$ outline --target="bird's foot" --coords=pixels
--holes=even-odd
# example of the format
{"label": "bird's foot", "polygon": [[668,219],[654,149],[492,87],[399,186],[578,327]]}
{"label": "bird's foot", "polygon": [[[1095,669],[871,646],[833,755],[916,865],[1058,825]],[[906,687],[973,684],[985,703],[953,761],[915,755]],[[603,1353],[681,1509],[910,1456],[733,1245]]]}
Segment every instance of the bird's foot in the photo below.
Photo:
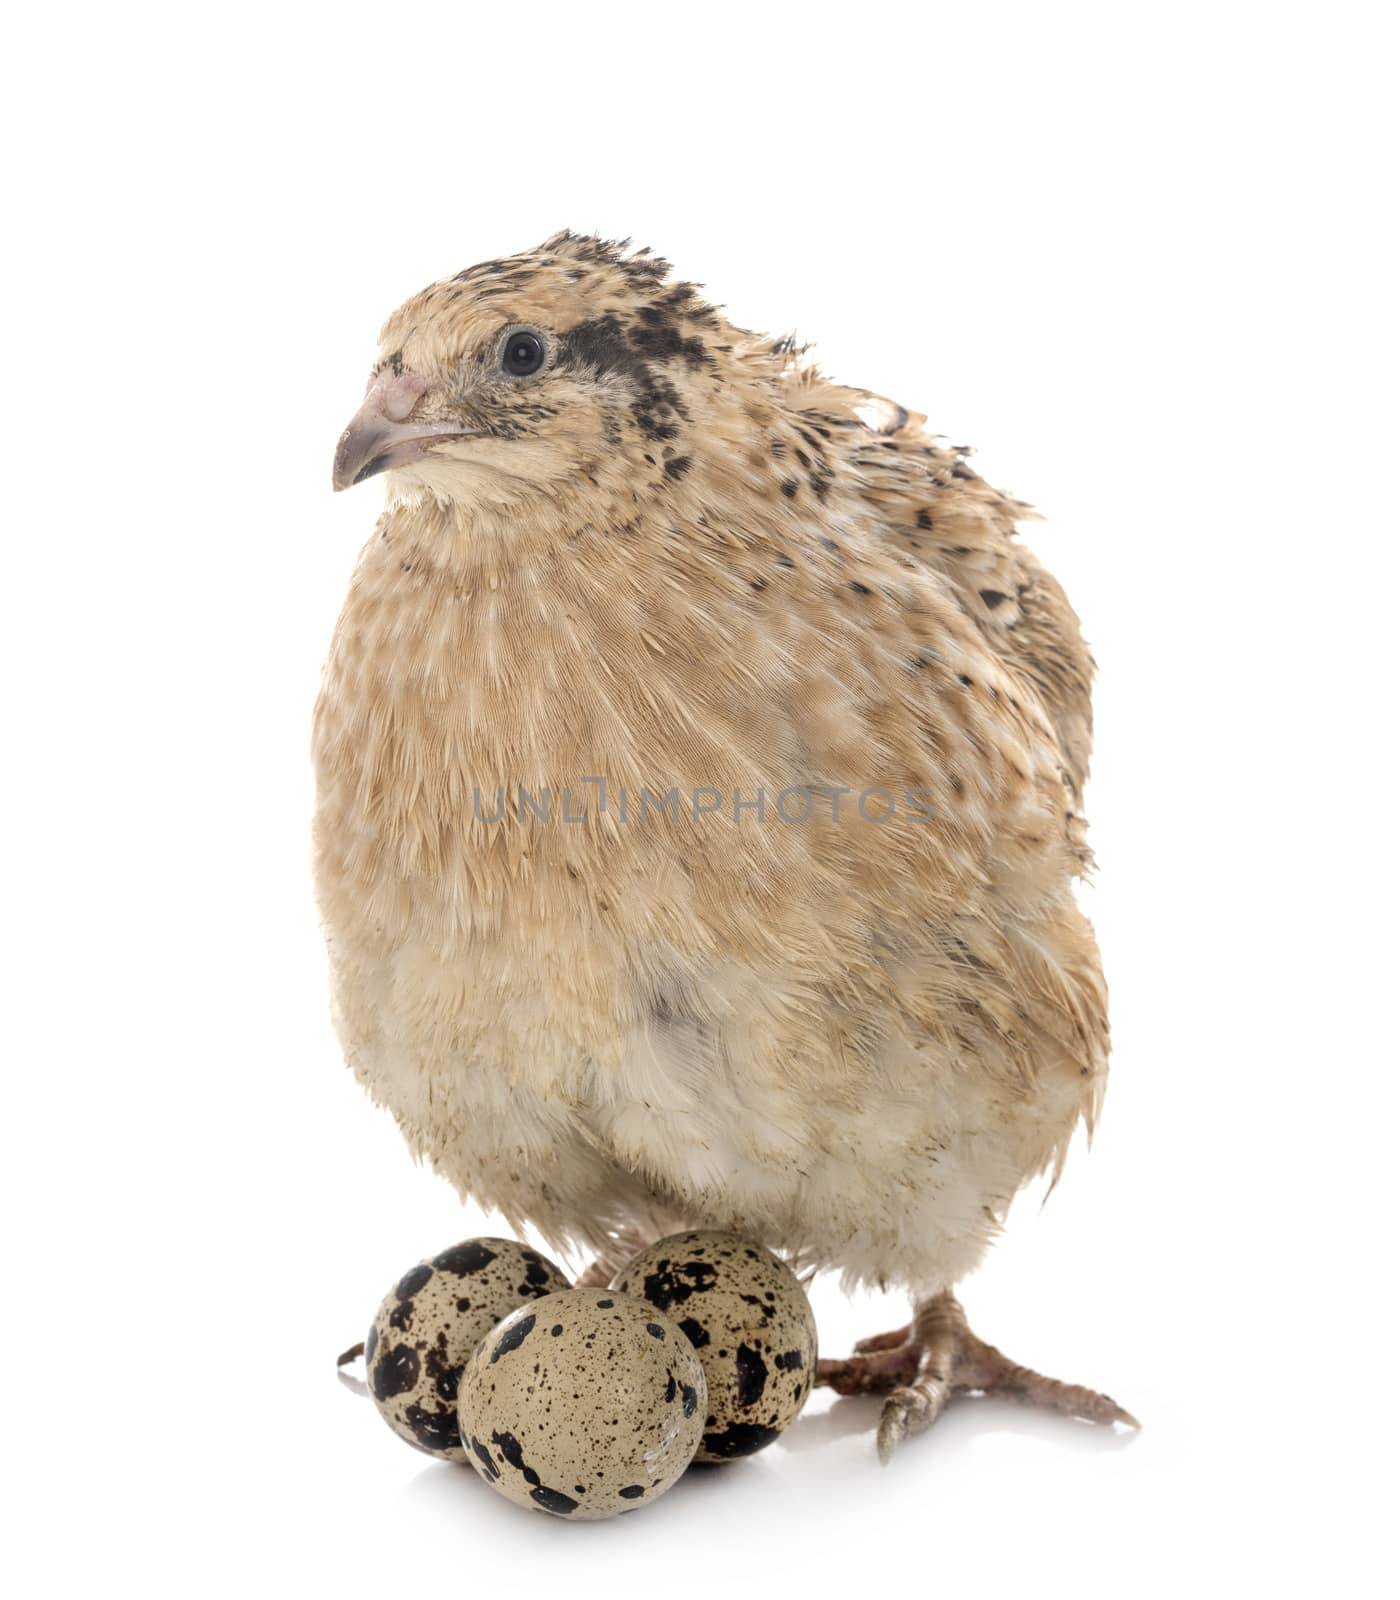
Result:
{"label": "bird's foot", "polygon": [[901,1440],[930,1426],[953,1394],[973,1391],[1002,1394],[1094,1423],[1139,1426],[1132,1415],[1107,1396],[1081,1386],[1064,1383],[1019,1366],[972,1333],[959,1302],[947,1292],[918,1306],[909,1327],[859,1341],[851,1358],[819,1362],[817,1381],[843,1395],[884,1393],[887,1397],[878,1427],[877,1446],[881,1460],[886,1462]]}
{"label": "bird's foot", "polygon": [[819,1359],[816,1385],[830,1387],[840,1395],[885,1394],[913,1383],[918,1378],[923,1352],[914,1339],[912,1326],[857,1341],[853,1356],[839,1360]]}

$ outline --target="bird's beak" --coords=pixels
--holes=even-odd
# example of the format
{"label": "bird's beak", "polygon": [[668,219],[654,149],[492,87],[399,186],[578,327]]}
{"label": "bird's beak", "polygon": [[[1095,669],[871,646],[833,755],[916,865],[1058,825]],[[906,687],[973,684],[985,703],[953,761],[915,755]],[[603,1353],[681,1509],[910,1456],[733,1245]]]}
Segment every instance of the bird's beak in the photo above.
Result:
{"label": "bird's beak", "polygon": [[470,434],[472,430],[464,424],[451,421],[413,422],[409,419],[414,406],[427,387],[426,379],[406,372],[398,376],[385,375],[373,381],[364,402],[338,440],[333,469],[333,487],[336,492],[419,457],[427,443],[436,439]]}

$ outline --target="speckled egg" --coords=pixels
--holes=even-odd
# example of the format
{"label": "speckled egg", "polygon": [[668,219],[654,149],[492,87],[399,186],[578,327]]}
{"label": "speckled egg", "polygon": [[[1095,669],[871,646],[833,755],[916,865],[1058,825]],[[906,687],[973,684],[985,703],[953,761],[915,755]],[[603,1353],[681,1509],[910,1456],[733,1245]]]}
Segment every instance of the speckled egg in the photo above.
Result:
{"label": "speckled egg", "polygon": [[518,1241],[476,1237],[450,1247],[408,1271],[381,1303],[364,1345],[367,1386],[380,1413],[399,1436],[427,1453],[460,1463],[467,1461],[457,1426],[457,1391],[462,1368],[484,1335],[515,1308],[568,1286],[568,1279],[553,1263]]}
{"label": "speckled egg", "polygon": [[631,1510],[659,1497],[679,1478],[696,1454],[706,1414],[705,1374],[694,1349],[672,1320],[642,1301],[607,1290],[576,1289],[550,1295],[509,1315],[481,1344],[463,1372],[459,1396],[460,1424],[472,1466],[491,1486],[516,1503],[575,1520],[600,1520]]}
{"label": "speckled egg", "polygon": [[620,1293],[640,1296],[659,1311],[672,1315],[697,1352],[706,1372],[709,1400],[698,1461],[719,1462],[749,1455],[771,1443],[799,1413],[816,1378],[817,1328],[808,1298],[793,1271],[769,1251],[731,1233],[695,1231],[668,1236],[635,1257],[613,1281]]}

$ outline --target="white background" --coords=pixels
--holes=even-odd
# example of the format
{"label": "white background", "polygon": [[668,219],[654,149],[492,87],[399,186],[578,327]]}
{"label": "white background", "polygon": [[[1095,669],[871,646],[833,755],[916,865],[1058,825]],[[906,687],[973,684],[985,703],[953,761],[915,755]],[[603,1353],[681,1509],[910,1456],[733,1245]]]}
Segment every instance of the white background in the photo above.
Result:
{"label": "white background", "polygon": [[[1395,1445],[1393,1249],[1385,1216],[1395,1124],[1393,771],[1396,512],[1392,60],[1380,6],[663,6],[484,7],[45,7],[7,23],[4,447],[6,862],[6,1446],[21,1593],[292,1594],[540,1593],[929,1594],[1381,1593]],[[1101,931],[1115,1001],[1116,1061],[1100,1137],[1044,1207],[1027,1195],[991,1263],[964,1289],[974,1325],[1022,1361],[1108,1389],[1143,1417],[1142,1435],[1118,1438],[988,1401],[966,1400],[880,1472],[869,1403],[816,1401],[778,1446],[615,1524],[575,1527],[513,1510],[470,1476],[412,1454],[333,1376],[332,1359],[408,1264],[483,1225],[407,1155],[336,1058],[308,877],[308,721],[321,657],[379,486],[332,499],[329,462],[389,309],[430,280],[568,225],[652,243],[748,325],[801,334],[836,376],[903,399],[1049,518],[1026,532],[1079,607],[1101,667],[1091,820],[1101,871],[1085,897]],[[827,1351],[900,1317],[897,1303],[848,1305],[824,1284],[816,1295]]]}

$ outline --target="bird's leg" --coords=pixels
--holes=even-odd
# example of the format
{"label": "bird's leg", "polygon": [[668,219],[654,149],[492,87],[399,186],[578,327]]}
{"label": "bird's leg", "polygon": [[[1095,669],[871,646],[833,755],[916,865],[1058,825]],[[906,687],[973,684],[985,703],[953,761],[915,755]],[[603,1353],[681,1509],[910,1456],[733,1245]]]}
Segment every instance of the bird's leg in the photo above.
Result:
{"label": "bird's leg", "polygon": [[1003,1394],[1095,1423],[1138,1425],[1135,1418],[1107,1396],[1077,1385],[1063,1383],[1017,1365],[971,1332],[960,1303],[948,1292],[918,1304],[910,1327],[861,1341],[852,1358],[820,1362],[817,1381],[843,1395],[879,1393],[887,1394],[876,1441],[881,1459],[886,1461],[902,1438],[929,1427],[953,1394],[974,1391]]}

